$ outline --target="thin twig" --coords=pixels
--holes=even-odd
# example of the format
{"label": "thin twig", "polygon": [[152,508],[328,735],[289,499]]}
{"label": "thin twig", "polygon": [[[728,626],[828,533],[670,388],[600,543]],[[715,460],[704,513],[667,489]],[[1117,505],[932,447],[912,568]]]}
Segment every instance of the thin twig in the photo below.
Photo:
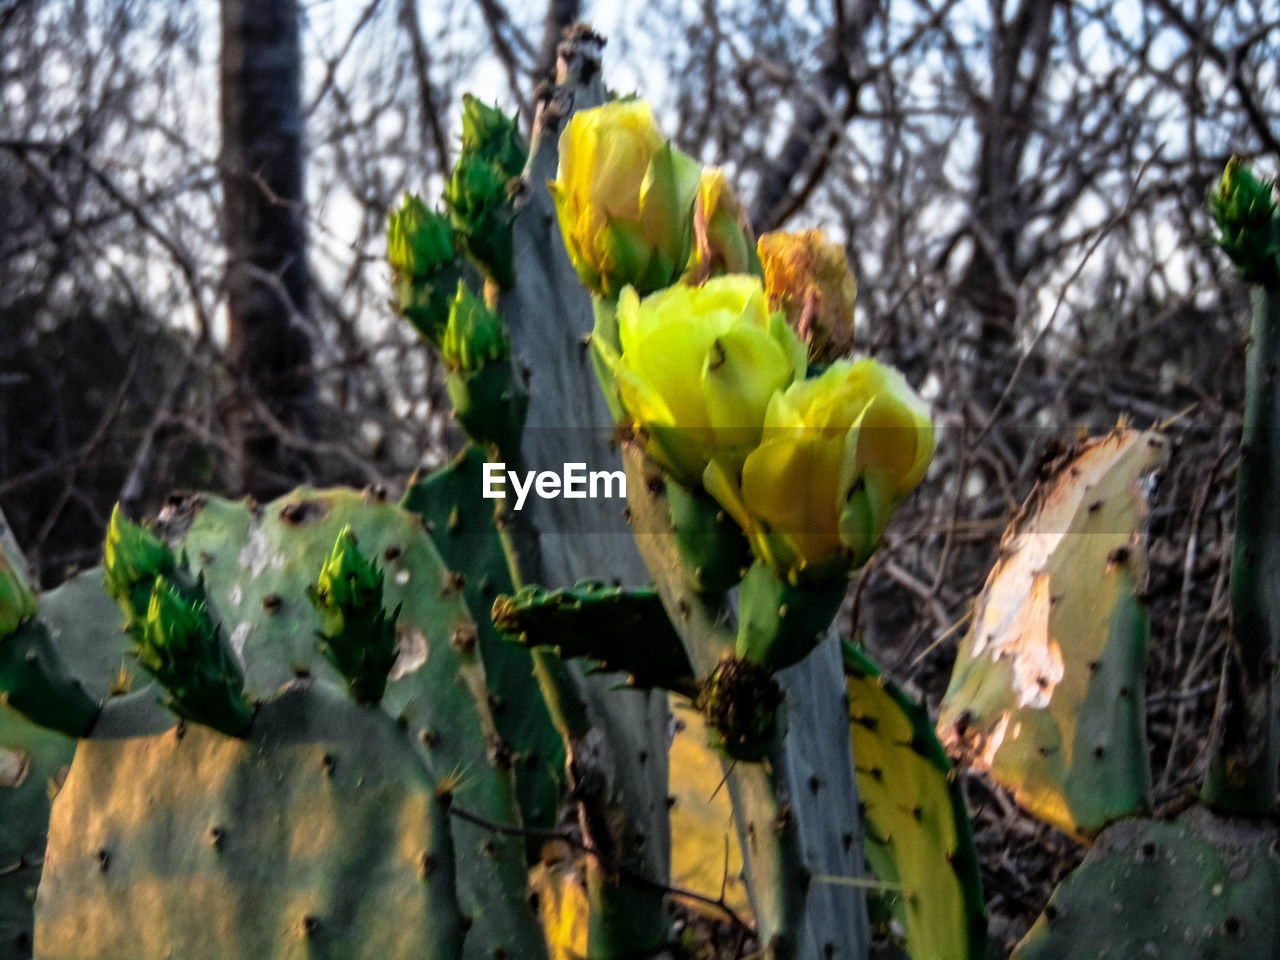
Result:
{"label": "thin twig", "polygon": [[506,836],[560,841],[572,848],[597,860],[605,870],[640,886],[697,902],[718,910],[737,928],[752,930],[722,898],[717,899],[686,889],[656,881],[630,868],[609,862],[592,847],[570,834],[561,831],[500,824],[461,808],[455,802],[449,806],[450,813],[458,818],[481,828]]}

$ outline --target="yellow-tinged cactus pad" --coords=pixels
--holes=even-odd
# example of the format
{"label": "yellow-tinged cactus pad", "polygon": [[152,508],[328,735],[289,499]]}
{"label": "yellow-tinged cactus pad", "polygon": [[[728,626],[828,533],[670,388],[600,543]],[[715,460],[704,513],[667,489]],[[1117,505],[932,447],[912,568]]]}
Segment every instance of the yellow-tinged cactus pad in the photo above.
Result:
{"label": "yellow-tinged cactus pad", "polygon": [[1156,433],[1119,428],[1104,436],[1081,444],[1052,464],[1004,535],[999,560],[976,604],[972,626],[961,645],[937,727],[950,753],[972,769],[987,771],[1033,814],[1076,837],[1090,837],[1112,820],[1146,809],[1150,801],[1150,773],[1145,739],[1144,670],[1150,619],[1140,596],[1146,580],[1147,560],[1143,536],[1151,480],[1168,463],[1169,443]]}
{"label": "yellow-tinged cactus pad", "polygon": [[[670,706],[676,721],[676,730],[670,749],[669,792],[674,801],[670,814],[672,845],[671,883],[675,887],[715,899],[723,894],[726,905],[745,921],[750,922],[751,912],[745,884],[742,879],[743,860],[728,789],[724,784],[724,769],[718,753],[709,746],[705,724],[699,712],[683,697],[671,695]],[[711,919],[724,920],[723,914],[708,907]],[[702,910],[703,906],[691,900],[689,905]]]}
{"label": "yellow-tinged cactus pad", "polygon": [[447,805],[393,718],[319,685],[303,683],[261,707],[248,739],[229,738],[197,725],[143,737],[83,741],[64,787],[54,802],[43,877],[36,905],[35,955],[49,960],[137,958],[318,957],[455,960],[461,951],[464,923],[454,891]]}
{"label": "yellow-tinged cactus pad", "polygon": [[979,960],[986,955],[986,930],[979,864],[965,807],[954,773],[930,725],[926,711],[893,685],[855,646],[844,645],[844,663],[849,701],[850,733],[859,797],[865,811],[866,836],[865,851],[869,865],[886,887],[882,897],[903,933],[903,946],[912,960]]}
{"label": "yellow-tinged cactus pad", "polygon": [[586,960],[588,953],[590,906],[587,893],[584,871],[580,869],[580,862],[564,861],[537,865],[530,871],[530,886],[537,896],[538,914],[545,935],[550,960]]}

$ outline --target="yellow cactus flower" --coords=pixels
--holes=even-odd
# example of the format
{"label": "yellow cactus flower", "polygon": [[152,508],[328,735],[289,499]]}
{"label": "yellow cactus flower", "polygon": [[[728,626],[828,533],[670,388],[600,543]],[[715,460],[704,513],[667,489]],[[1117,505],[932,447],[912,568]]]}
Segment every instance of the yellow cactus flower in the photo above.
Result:
{"label": "yellow cactus flower", "polygon": [[857,284],[841,245],[827,241],[823,230],[813,230],[794,233],[774,232],[761,235],[757,247],[771,306],[785,311],[788,321],[808,347],[810,361],[826,363],[846,355],[852,346],[854,327],[854,308]]}
{"label": "yellow cactus flower", "polygon": [[761,264],[755,248],[754,237],[746,211],[732,190],[722,170],[717,167],[703,169],[694,210],[693,246],[682,282],[692,285],[701,284],[711,277],[725,274],[746,273],[761,275]]}
{"label": "yellow cactus flower", "polygon": [[805,349],[779,315],[769,311],[759,279],[741,274],[712,279],[701,287],[675,286],[641,300],[633,289],[625,289],[618,303],[617,318],[621,351],[614,372],[623,406],[647,441],[648,452],[679,482],[695,488],[712,457],[737,466],[758,441],[771,396],[805,374]]}
{"label": "yellow cactus flower", "polygon": [[667,287],[683,273],[690,252],[694,200],[698,189],[701,165],[671,146],[656,127],[647,101],[616,101],[574,114],[560,137],[557,179],[549,183],[566,248],[583,284],[598,295],[614,300],[628,284],[645,294]]}
{"label": "yellow cactus flower", "polygon": [[935,447],[928,407],[896,370],[868,359],[836,362],[818,378],[797,382],[773,398],[766,413],[761,443],[746,456],[739,475],[725,462],[710,463],[703,484],[747,532],[755,553],[787,581],[811,580],[842,573],[865,562],[874,551],[894,506],[924,478]]}

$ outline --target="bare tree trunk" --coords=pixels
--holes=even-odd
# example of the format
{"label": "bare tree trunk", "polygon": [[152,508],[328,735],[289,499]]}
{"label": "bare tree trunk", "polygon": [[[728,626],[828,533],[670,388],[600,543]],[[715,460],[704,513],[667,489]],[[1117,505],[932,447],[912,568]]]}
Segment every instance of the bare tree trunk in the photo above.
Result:
{"label": "bare tree trunk", "polygon": [[242,488],[258,497],[273,496],[310,473],[296,441],[314,436],[316,429],[316,395],[310,372],[310,288],[302,207],[304,192],[304,115],[301,100],[301,59],[298,0],[221,0],[221,100],[224,237],[228,255],[227,284],[229,326],[228,355],[238,385],[231,422]]}
{"label": "bare tree trunk", "polygon": [[1051,26],[1055,3],[1050,0],[1023,0],[1009,19],[1001,17],[1002,5],[992,4],[993,27],[990,39],[991,100],[975,103],[981,139],[975,172],[975,188],[972,202],[974,251],[960,285],[962,293],[982,318],[980,341],[997,354],[1007,351],[1014,342],[1017,310],[1016,289],[1031,266],[1019,257],[1018,242],[1031,214],[1033,198],[1026,186],[1022,165],[1034,127],[1053,41]]}

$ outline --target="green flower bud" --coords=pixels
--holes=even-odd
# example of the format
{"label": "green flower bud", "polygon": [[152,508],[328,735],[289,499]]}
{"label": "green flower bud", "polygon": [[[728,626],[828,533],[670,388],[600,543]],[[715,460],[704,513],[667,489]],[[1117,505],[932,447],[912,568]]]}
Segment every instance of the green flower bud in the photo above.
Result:
{"label": "green flower bud", "polygon": [[461,274],[460,265],[456,260],[451,227],[447,218],[428,209],[416,195],[406,194],[401,210],[391,213],[388,228],[388,258],[393,271],[392,284],[396,307],[429,343],[437,344],[448,317],[450,299]]}
{"label": "green flower bud", "polygon": [[472,373],[491,363],[508,361],[511,355],[511,347],[506,325],[502,318],[488,308],[483,301],[470,293],[464,282],[460,281],[450,305],[449,320],[442,337],[440,346],[442,360],[447,368],[465,373]]}
{"label": "green flower bud", "polygon": [[462,150],[452,174],[445,186],[444,197],[452,222],[469,254],[503,288],[509,288],[514,281],[512,226],[515,211],[512,201],[512,186],[523,170],[526,153],[514,121],[498,110],[468,95],[464,100]]}
{"label": "green flower bud", "polygon": [[24,572],[13,565],[5,552],[0,549],[0,639],[8,636],[15,632],[20,624],[36,615],[38,608],[37,599]]}
{"label": "green flower bud", "polygon": [[332,551],[322,567],[316,584],[308,589],[308,595],[321,616],[320,649],[328,661],[346,680],[353,698],[363,703],[381,700],[398,651],[396,629],[399,607],[388,616],[383,604],[384,576],[380,569],[362,554],[350,526],[345,526],[339,534]]}
{"label": "green flower bud", "polygon": [[463,150],[478,156],[490,164],[508,180],[521,175],[527,159],[527,150],[514,118],[508,116],[498,108],[488,106],[472,95],[465,94],[463,100],[462,139]]}
{"label": "green flower bud", "polygon": [[1273,198],[1273,182],[1259,181],[1249,169],[1234,157],[1229,160],[1217,188],[1209,196],[1210,209],[1220,232],[1215,242],[1228,254],[1243,277],[1249,282],[1270,287],[1280,285],[1280,231],[1277,227],[1276,207]]}
{"label": "green flower bud", "polygon": [[389,263],[397,275],[414,280],[425,280],[440,268],[453,262],[455,255],[449,221],[443,215],[430,211],[416,194],[406,193],[401,208],[392,212],[389,220],[387,239]]}
{"label": "green flower bud", "polygon": [[454,407],[454,416],[469,436],[478,443],[496,446],[504,457],[514,458],[518,452],[528,404],[528,392],[512,360],[510,341],[504,321],[460,282],[450,310],[450,318],[441,340],[442,359],[449,372],[445,385]]}
{"label": "green flower bud", "polygon": [[191,591],[181,589],[165,576],[157,576],[154,581],[144,623],[134,634],[138,660],[167,690],[166,705],[178,715],[233,736],[240,736],[249,728],[254,710],[243,696],[243,675],[223,636],[219,625],[207,608],[201,588]]}
{"label": "green flower bud", "polygon": [[146,617],[157,577],[171,573],[176,567],[175,557],[167,545],[147,529],[126,519],[118,503],[113,510],[105,539],[103,569],[105,586],[108,593],[117,603],[125,616],[127,627],[139,624]]}

